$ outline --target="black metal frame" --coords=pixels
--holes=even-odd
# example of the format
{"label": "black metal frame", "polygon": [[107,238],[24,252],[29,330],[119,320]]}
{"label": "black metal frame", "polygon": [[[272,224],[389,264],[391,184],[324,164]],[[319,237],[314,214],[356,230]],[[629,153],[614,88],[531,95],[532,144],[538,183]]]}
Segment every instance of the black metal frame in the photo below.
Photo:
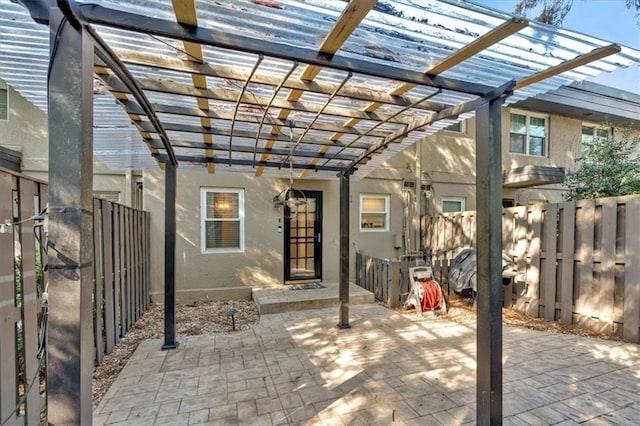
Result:
{"label": "black metal frame", "polygon": [[[44,0],[24,2],[35,21],[48,24],[56,30],[52,40],[51,71],[49,84],[50,172],[50,230],[49,239],[54,255],[50,257],[50,342],[51,346],[48,391],[50,403],[49,420],[53,423],[88,423],[91,417],[91,360],[90,349],[91,322],[88,284],[91,280],[91,250],[85,247],[92,226],[86,215],[91,211],[90,192],[92,169],[92,97],[91,76],[95,55],[114,72],[113,83],[134,95],[135,101],[120,100],[126,111],[139,111],[148,117],[151,125],[144,133],[156,133],[158,137],[145,137],[145,141],[166,169],[165,230],[165,342],[162,349],[176,348],[178,344],[175,340],[175,230],[176,166],[179,161],[250,166],[282,167],[283,161],[260,161],[251,160],[227,159],[204,156],[175,156],[169,138],[138,83],[90,25],[97,24],[189,42],[355,73],[479,96],[473,100],[449,107],[409,123],[403,128],[372,145],[342,144],[334,140],[336,147],[363,149],[359,155],[316,153],[316,158],[326,160],[323,165],[292,163],[291,168],[336,171],[340,182],[340,238],[339,329],[349,328],[349,176],[373,155],[409,133],[438,121],[476,109],[478,244],[478,346],[477,419],[479,424],[500,424],[502,419],[501,238],[501,105],[515,85],[512,81],[498,88],[395,67],[222,32],[86,4],[79,6],[72,1],[58,0],[65,17],[54,7],[48,15],[48,2]],[[263,154],[308,158],[308,154],[269,149]],[[212,145],[189,143],[192,148],[215,149]],[[185,109],[177,112],[199,115],[206,112]],[[329,166],[328,160],[342,160],[342,166]],[[72,237],[67,244],[63,227],[71,231]],[[264,136],[270,140],[278,140],[278,134]],[[228,137],[245,136],[232,130]],[[69,356],[55,357],[56,351]],[[71,71],[77,78],[68,78]]]}

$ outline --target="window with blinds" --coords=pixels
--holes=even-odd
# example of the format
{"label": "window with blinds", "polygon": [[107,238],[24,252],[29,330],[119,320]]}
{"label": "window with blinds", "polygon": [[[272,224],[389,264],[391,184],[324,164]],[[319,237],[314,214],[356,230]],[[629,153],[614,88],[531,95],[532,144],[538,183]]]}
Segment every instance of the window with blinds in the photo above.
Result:
{"label": "window with blinds", "polygon": [[206,188],[201,189],[202,205],[202,252],[218,252],[243,251],[244,247],[244,191],[240,189]]}

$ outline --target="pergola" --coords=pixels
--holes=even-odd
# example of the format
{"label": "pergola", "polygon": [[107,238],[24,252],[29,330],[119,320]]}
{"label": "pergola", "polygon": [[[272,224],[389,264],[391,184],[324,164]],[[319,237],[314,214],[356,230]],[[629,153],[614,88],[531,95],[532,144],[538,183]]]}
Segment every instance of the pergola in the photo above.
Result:
{"label": "pergola", "polygon": [[[113,169],[160,167],[166,172],[165,219],[165,349],[176,348],[174,286],[176,167],[212,173],[241,173],[256,176],[288,176],[292,169],[298,178],[340,179],[340,291],[339,328],[349,328],[349,180],[366,176],[392,156],[454,122],[476,115],[478,251],[477,419],[482,425],[502,421],[501,234],[501,106],[607,71],[640,62],[640,53],[587,36],[535,23],[463,1],[449,0],[439,2],[354,0],[348,2],[275,0],[201,1],[189,0],[75,1],[21,0],[34,21],[49,26],[50,44],[16,5],[0,4],[2,30],[14,52],[0,60],[1,76],[49,114],[49,239],[57,254],[50,257],[49,420],[54,423],[84,423],[91,418],[91,226],[91,197],[92,153]],[[48,79],[48,97],[41,81]]]}

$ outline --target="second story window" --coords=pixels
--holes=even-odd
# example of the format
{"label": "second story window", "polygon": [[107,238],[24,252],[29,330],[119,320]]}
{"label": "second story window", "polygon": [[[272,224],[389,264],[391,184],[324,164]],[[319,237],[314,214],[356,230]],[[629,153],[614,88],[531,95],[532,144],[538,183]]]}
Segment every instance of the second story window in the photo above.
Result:
{"label": "second story window", "polygon": [[592,143],[598,140],[605,140],[611,136],[611,128],[605,127],[589,124],[583,124],[581,134],[581,143],[582,145],[581,150],[584,151],[587,144]]}
{"label": "second story window", "polygon": [[546,127],[547,121],[545,116],[527,115],[516,113],[511,113],[510,118],[510,152],[538,156],[546,156],[547,150],[547,131]]}

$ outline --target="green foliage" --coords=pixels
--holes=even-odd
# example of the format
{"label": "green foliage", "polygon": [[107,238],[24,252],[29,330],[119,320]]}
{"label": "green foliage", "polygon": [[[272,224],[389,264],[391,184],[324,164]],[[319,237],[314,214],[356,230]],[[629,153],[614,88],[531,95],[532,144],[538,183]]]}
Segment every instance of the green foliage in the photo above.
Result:
{"label": "green foliage", "polygon": [[564,196],[568,200],[575,200],[634,194],[640,193],[640,137],[632,137],[632,129],[626,129],[619,140],[611,136],[606,138],[596,138],[591,142],[585,142],[583,157],[577,159],[578,170],[568,174],[565,181],[570,191]]}
{"label": "green foliage", "polygon": [[[514,7],[514,14],[522,16],[526,16],[528,12],[536,11],[540,13],[534,19],[537,21],[552,25],[560,26],[564,19],[571,9],[573,5],[573,0],[519,0]],[[627,8],[633,11],[635,8],[637,23],[640,27],[640,0],[626,0],[625,4]]]}

